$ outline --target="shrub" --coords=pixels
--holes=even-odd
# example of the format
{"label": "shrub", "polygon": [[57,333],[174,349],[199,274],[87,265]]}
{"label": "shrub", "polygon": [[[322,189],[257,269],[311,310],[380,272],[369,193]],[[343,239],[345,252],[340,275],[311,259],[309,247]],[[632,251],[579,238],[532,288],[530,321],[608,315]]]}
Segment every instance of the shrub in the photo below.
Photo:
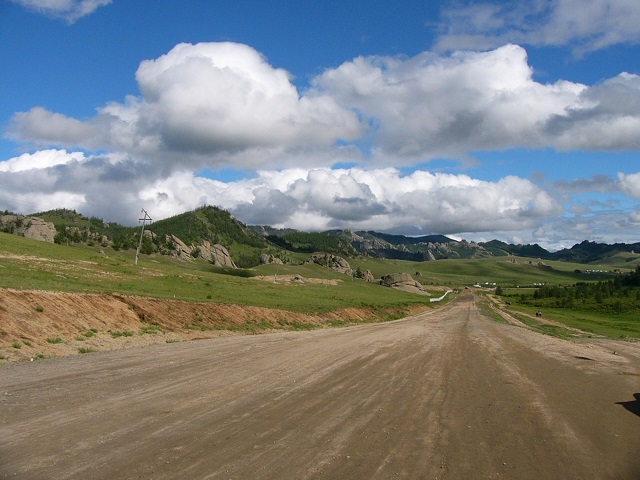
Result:
{"label": "shrub", "polygon": [[158,326],[160,325],[156,325],[150,324],[152,325],[147,325],[143,327],[139,330],[141,335],[145,334],[149,334],[162,333],[163,331],[162,327]]}
{"label": "shrub", "polygon": [[130,330],[126,330],[128,331],[117,332],[119,331],[110,331],[112,338],[126,337],[130,337],[134,335],[134,332]]}

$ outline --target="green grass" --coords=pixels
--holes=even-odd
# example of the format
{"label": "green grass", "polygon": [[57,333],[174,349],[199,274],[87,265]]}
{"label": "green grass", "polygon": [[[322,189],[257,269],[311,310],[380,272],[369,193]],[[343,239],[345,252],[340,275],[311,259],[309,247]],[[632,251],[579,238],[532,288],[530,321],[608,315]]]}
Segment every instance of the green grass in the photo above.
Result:
{"label": "green grass", "polygon": [[[632,312],[620,314],[610,314],[587,309],[565,308],[548,308],[540,309],[534,306],[519,304],[517,297],[506,297],[503,299],[509,301],[513,304],[507,308],[510,314],[529,325],[532,319],[518,314],[523,313],[534,315],[537,310],[542,310],[544,318],[578,329],[593,335],[616,339],[640,339],[640,318],[637,312]],[[539,328],[549,330],[543,334],[556,331],[551,326],[543,326]],[[535,324],[540,323],[533,321]]]}
{"label": "green grass", "polygon": [[93,352],[94,351],[90,348],[86,347],[81,347],[77,349],[80,354],[84,354]]}
{"label": "green grass", "polygon": [[640,320],[637,313],[632,313],[612,315],[603,314],[595,312],[588,311],[557,309],[545,309],[543,313],[545,316],[569,326],[575,328],[597,335],[605,336],[609,338],[630,339],[640,339]]}
{"label": "green grass", "polygon": [[[216,268],[204,260],[188,262],[165,256],[141,256],[138,267],[134,265],[135,252],[103,248],[105,255],[100,254],[97,247],[67,246],[46,243],[0,233],[0,288],[46,290],[111,294],[116,293],[193,301],[205,301],[276,308],[305,313],[324,312],[351,306],[394,308],[425,303],[425,298],[367,283],[316,265],[271,265],[238,272]],[[309,277],[339,280],[339,285],[282,285],[254,279],[248,275],[284,275],[289,273]]]}
{"label": "green grass", "polygon": [[535,320],[530,317],[513,312],[512,311],[512,316],[526,325],[531,329],[540,333],[563,339],[568,339],[576,336],[576,333],[560,326],[551,325]]}
{"label": "green grass", "polygon": [[147,324],[145,326],[141,327],[139,332],[141,335],[148,334],[163,333],[163,329],[159,325]]}
{"label": "green grass", "polygon": [[125,330],[127,331],[109,331],[110,334],[112,338],[129,337],[133,336],[134,332],[130,330]]}
{"label": "green grass", "polygon": [[[135,251],[116,251],[105,247],[68,246],[51,244],[0,233],[0,288],[5,288],[136,295],[160,298],[269,307],[304,313],[321,313],[347,307],[364,307],[374,309],[378,320],[393,319],[403,315],[403,309],[416,305],[440,306],[428,303],[428,298],[379,286],[312,264],[302,264],[309,254],[290,254],[294,265],[268,265],[236,271],[214,267],[203,259],[187,262],[161,255],[141,255],[138,267],[134,265]],[[452,259],[429,262],[414,262],[366,258],[347,259],[352,268],[370,269],[377,279],[388,273],[408,272],[428,290],[431,285],[455,286],[494,283],[506,288],[532,286],[536,283],[550,283],[556,285],[571,285],[577,282],[609,279],[612,275],[579,273],[575,271],[620,269],[627,271],[634,269],[638,260],[631,254],[613,256],[603,265],[587,265],[561,262],[545,261],[546,266],[539,266],[534,258],[502,257],[465,260]],[[640,326],[632,315],[601,315],[588,311],[545,308],[545,316],[581,330],[614,338],[640,338]],[[295,274],[303,277],[338,281],[337,286],[327,283],[285,284],[251,278],[257,275],[272,277]],[[249,331],[271,328],[259,323],[233,327]],[[157,331],[155,326],[144,324],[139,334],[150,334]],[[87,339],[98,333],[96,328],[79,334]],[[202,323],[195,320],[185,327],[202,330]],[[303,328],[298,325],[288,325],[290,329]],[[125,332],[109,332],[121,336],[126,336]]]}
{"label": "green grass", "polygon": [[51,344],[58,344],[63,343],[63,339],[62,339],[59,337],[49,337],[48,339],[47,337],[47,342]]}
{"label": "green grass", "polygon": [[489,300],[483,294],[477,303],[480,313],[484,316],[490,318],[495,321],[499,323],[508,324],[508,322],[492,308],[490,307]]}

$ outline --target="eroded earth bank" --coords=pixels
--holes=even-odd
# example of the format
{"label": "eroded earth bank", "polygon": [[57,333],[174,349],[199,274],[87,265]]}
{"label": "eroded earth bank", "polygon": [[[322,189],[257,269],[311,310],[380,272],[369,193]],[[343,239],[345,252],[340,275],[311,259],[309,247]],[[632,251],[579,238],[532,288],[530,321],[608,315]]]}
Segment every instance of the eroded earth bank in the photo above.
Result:
{"label": "eroded earth bank", "polygon": [[0,289],[0,364],[12,363],[78,354],[82,351],[90,353],[162,343],[204,339],[225,336],[293,330],[307,330],[354,323],[368,323],[424,311],[430,307],[417,305],[400,309],[345,308],[317,314],[306,314],[277,309],[208,302],[195,302],[113,294],[96,294]]}

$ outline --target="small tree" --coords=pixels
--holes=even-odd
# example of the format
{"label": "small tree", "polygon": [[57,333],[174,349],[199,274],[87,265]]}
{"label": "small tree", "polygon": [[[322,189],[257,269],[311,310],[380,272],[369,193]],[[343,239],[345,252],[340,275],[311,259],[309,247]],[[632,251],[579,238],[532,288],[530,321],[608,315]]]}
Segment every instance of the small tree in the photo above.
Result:
{"label": "small tree", "polygon": [[498,295],[503,295],[503,290],[501,286],[497,286],[495,290],[495,294]]}

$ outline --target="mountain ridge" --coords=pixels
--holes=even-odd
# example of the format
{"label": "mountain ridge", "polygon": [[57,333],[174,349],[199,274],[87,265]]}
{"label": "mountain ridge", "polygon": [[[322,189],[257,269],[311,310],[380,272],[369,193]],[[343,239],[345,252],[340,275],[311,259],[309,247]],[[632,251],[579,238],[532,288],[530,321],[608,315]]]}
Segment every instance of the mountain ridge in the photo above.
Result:
{"label": "mountain ridge", "polygon": [[[196,256],[200,248],[221,245],[227,248],[238,266],[249,267],[258,265],[265,254],[286,262],[288,254],[324,252],[349,257],[361,256],[412,261],[429,261],[453,258],[477,258],[489,256],[516,256],[546,260],[556,260],[587,264],[600,262],[619,254],[636,255],[640,252],[640,242],[629,244],[622,243],[608,244],[585,240],[569,248],[551,252],[537,244],[509,244],[499,240],[480,242],[452,239],[443,235],[429,235],[414,237],[373,231],[329,230],[322,232],[305,232],[292,229],[281,229],[264,225],[246,226],[227,211],[214,206],[204,206],[146,225],[142,242],[141,253],[170,254],[175,251],[175,241],[185,245],[188,251]],[[0,230],[24,236],[28,226],[36,219],[53,226],[55,232],[42,238],[53,238],[56,243],[100,245],[121,249],[138,248],[141,227],[129,227],[107,222],[95,217],[86,217],[72,210],[58,209],[26,216],[13,214],[6,211],[0,217]]]}

